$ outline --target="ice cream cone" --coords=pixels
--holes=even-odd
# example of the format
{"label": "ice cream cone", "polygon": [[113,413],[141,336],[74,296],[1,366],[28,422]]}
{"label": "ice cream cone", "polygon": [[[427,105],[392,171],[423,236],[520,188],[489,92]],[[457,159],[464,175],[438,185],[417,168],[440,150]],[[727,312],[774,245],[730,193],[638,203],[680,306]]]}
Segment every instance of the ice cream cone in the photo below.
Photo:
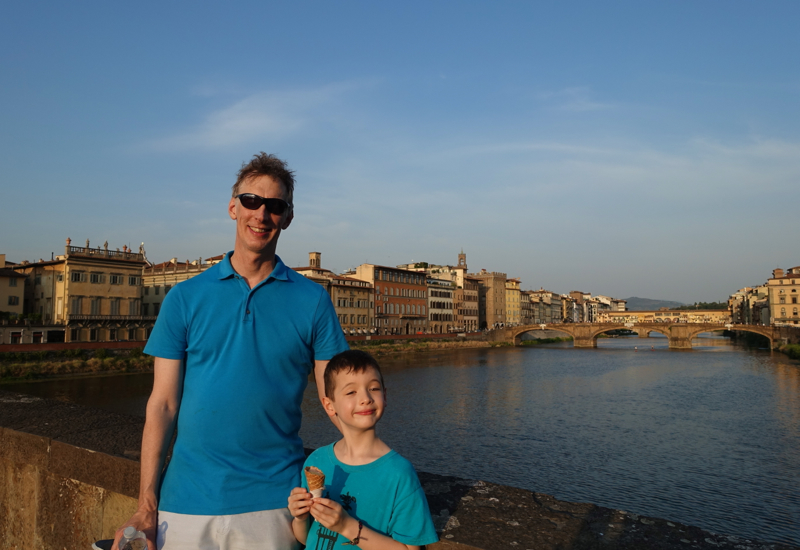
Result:
{"label": "ice cream cone", "polygon": [[325,474],[319,469],[312,466],[305,467],[305,474],[307,481],[309,491],[313,496],[318,498],[321,497],[325,486]]}

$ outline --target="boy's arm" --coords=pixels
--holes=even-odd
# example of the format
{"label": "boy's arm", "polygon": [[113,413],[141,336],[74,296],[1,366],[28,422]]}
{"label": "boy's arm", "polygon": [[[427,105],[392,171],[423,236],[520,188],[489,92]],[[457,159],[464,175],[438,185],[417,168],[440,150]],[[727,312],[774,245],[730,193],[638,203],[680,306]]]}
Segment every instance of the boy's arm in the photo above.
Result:
{"label": "boy's arm", "polygon": [[309,509],[312,502],[311,495],[305,488],[297,487],[292,490],[288,499],[288,508],[293,517],[292,525],[292,530],[295,537],[301,544],[306,545],[310,524],[310,520]]}
{"label": "boy's arm", "polygon": [[311,508],[311,513],[318,522],[328,529],[338,533],[349,540],[354,542],[361,550],[419,550],[421,546],[407,545],[375,531],[364,525],[359,526],[359,521],[345,512],[339,503],[329,499],[314,499],[314,503]]}

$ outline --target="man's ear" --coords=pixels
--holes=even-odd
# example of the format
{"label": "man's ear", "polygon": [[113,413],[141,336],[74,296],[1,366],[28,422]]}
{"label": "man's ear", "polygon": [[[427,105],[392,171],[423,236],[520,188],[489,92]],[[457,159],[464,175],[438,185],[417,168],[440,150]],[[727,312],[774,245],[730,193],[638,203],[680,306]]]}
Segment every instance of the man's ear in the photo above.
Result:
{"label": "man's ear", "polygon": [[327,397],[322,397],[322,401],[324,409],[328,416],[332,418],[338,416],[333,406],[333,403],[331,399]]}
{"label": "man's ear", "polygon": [[293,219],[293,208],[290,210],[281,226],[281,229],[284,230],[288,228],[291,223]]}
{"label": "man's ear", "polygon": [[228,208],[229,215],[232,220],[236,220],[237,219],[236,214],[236,198],[234,197],[230,200]]}

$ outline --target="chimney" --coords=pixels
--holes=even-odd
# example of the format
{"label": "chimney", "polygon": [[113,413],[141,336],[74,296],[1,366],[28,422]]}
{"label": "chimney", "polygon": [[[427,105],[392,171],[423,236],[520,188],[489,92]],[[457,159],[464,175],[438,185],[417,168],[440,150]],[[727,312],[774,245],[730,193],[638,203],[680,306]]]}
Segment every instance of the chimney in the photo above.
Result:
{"label": "chimney", "polygon": [[5,254],[0,254],[0,269],[5,268]]}
{"label": "chimney", "polygon": [[773,278],[782,278],[784,275],[784,270],[779,268],[775,268],[777,269],[773,270]]}

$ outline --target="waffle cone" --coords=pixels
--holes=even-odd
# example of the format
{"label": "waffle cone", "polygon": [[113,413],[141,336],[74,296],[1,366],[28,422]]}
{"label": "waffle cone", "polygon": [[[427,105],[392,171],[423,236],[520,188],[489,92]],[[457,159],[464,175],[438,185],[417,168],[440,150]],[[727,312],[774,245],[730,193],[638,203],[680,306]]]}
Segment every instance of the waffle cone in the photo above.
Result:
{"label": "waffle cone", "polygon": [[325,476],[323,472],[317,468],[312,466],[308,466],[304,470],[307,481],[309,492],[316,497],[321,497],[325,484]]}

